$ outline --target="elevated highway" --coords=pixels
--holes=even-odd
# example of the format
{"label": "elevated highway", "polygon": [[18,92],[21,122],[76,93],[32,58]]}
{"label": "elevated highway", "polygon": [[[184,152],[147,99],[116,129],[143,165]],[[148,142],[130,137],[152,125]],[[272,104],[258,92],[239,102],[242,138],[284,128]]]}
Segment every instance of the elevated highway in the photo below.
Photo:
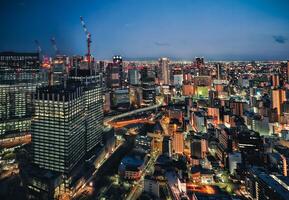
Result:
{"label": "elevated highway", "polygon": [[118,119],[132,115],[142,112],[148,111],[151,110],[158,108],[162,106],[162,101],[158,102],[158,104],[151,106],[143,108],[138,109],[124,113],[122,113],[122,114],[111,117],[104,119],[104,124],[105,126],[109,126],[111,124],[109,124],[110,122],[115,120]]}

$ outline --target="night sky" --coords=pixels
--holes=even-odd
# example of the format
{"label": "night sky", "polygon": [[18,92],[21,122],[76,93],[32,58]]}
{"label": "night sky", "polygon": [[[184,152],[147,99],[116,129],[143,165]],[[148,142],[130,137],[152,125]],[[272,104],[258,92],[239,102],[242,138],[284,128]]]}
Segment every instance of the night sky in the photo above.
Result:
{"label": "night sky", "polygon": [[0,14],[1,18],[0,39],[0,51],[36,51],[34,40],[39,40],[44,54],[53,55],[54,51],[50,42],[50,37],[55,37],[60,53],[71,55],[77,54],[84,55],[86,51],[86,37],[81,25],[79,17],[83,16],[87,26],[92,35],[92,54],[98,59],[105,59],[110,58],[115,54],[120,54],[127,58],[156,58],[162,56],[166,56],[177,59],[191,59],[197,56],[203,56],[209,60],[258,60],[289,59],[289,0],[283,0],[81,0],[77,1],[71,0],[0,0]]}

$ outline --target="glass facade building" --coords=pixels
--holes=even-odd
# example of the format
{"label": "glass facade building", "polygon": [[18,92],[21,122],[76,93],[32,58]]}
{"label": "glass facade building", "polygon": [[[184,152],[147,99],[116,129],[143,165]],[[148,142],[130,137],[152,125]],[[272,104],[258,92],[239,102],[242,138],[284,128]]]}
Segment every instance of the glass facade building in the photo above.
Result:
{"label": "glass facade building", "polygon": [[24,53],[6,52],[2,52],[0,55],[0,137],[8,137],[12,134],[25,134],[30,132],[32,112],[33,112],[32,101],[32,96],[35,92],[37,87],[45,83],[45,75],[41,72],[39,64],[39,55],[36,53]]}
{"label": "glass facade building", "polygon": [[103,126],[102,91],[99,85],[99,76],[95,75],[91,76],[81,76],[80,70],[77,76],[71,76],[60,85],[50,86],[39,88],[34,96],[34,114],[31,127],[32,136],[33,158],[33,162],[42,168],[66,174],[69,174],[81,159],[89,152],[102,142]]}
{"label": "glass facade building", "polygon": [[90,151],[102,141],[103,125],[103,106],[102,91],[100,87],[96,84],[89,84],[91,85],[86,85],[84,88],[85,107],[86,117],[86,151]]}
{"label": "glass facade building", "polygon": [[32,138],[33,158],[33,162],[42,168],[63,173],[69,173],[73,168],[85,154],[85,137],[86,139],[85,130],[85,114],[84,93],[83,88],[79,85],[70,85],[69,89],[62,86],[53,86],[40,88],[35,95],[34,103],[35,107],[35,113],[32,122]]}
{"label": "glass facade building", "polygon": [[79,81],[84,90],[84,98],[86,118],[85,122],[86,134],[86,150],[87,152],[91,150],[99,144],[100,144],[102,140],[103,128],[103,101],[101,83],[101,77],[97,74],[92,74],[91,76],[89,71],[83,70],[79,70],[77,76],[70,76],[68,80],[75,81]]}

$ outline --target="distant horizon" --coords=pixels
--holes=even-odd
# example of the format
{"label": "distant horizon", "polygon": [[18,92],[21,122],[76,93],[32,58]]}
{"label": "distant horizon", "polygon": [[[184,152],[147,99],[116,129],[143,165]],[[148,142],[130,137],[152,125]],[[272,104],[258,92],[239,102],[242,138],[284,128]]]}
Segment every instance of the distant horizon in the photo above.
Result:
{"label": "distant horizon", "polygon": [[[260,61],[271,62],[278,61],[285,62],[289,61],[289,55],[287,59],[245,59],[247,58],[241,59],[231,59],[229,58],[225,59],[219,58],[221,59],[213,59],[209,57],[201,56],[193,56],[189,58],[183,58],[172,56],[149,56],[137,57],[133,57],[121,55],[123,59],[125,61],[156,61],[160,58],[167,57],[165,58],[169,58],[170,61],[192,61],[197,57],[203,57],[206,63],[207,62],[218,62],[222,61],[227,62],[245,62]],[[15,51],[9,50],[11,51],[0,51],[0,53],[10,53],[8,52],[17,53],[39,53],[36,51]],[[112,57],[116,55],[120,55],[121,54],[113,54],[115,55],[111,55],[111,57],[101,58],[97,58],[96,56],[92,55],[96,60],[103,61],[108,60],[112,60]],[[67,54],[58,54],[61,56],[63,55],[68,56],[84,56],[86,55],[74,54],[69,55]],[[53,57],[57,55],[51,55],[53,56],[47,55],[43,55],[41,56],[46,56]]]}

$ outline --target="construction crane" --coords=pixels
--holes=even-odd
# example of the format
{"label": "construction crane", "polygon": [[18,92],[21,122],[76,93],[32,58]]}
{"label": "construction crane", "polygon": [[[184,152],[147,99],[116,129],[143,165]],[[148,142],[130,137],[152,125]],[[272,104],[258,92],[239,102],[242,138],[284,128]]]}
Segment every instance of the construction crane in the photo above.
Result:
{"label": "construction crane", "polygon": [[80,20],[85,33],[87,38],[87,53],[86,57],[87,55],[88,66],[90,69],[91,57],[91,53],[90,49],[91,43],[92,42],[91,39],[91,34],[89,33],[84,21],[82,16],[80,16]]}
{"label": "construction crane", "polygon": [[42,50],[40,44],[37,39],[36,41],[35,39],[35,43],[37,47],[37,51],[40,56],[42,52]]}
{"label": "construction crane", "polygon": [[55,37],[52,37],[51,40],[50,40],[53,47],[55,51],[56,55],[59,55],[59,51],[56,44],[56,40]]}

